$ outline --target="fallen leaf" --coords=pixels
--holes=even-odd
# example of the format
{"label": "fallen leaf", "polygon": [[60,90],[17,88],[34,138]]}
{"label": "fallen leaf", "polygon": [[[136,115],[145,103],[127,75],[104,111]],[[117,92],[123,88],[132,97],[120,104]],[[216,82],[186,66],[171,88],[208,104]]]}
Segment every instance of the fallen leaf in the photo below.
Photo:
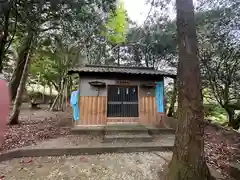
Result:
{"label": "fallen leaf", "polygon": [[32,162],[32,158],[25,158],[20,162],[26,164],[27,164]]}
{"label": "fallen leaf", "polygon": [[80,161],[84,162],[88,162],[88,161],[87,157],[80,157]]}

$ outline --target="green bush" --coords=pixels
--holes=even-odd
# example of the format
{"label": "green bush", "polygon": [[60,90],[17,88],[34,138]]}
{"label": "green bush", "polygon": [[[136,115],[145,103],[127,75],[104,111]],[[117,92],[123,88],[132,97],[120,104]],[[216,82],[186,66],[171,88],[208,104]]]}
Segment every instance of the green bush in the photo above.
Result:
{"label": "green bush", "polygon": [[227,120],[227,114],[225,110],[223,108],[216,104],[205,104],[204,106],[204,110],[205,118],[212,120],[218,123],[222,124],[226,122],[227,122],[228,118]]}

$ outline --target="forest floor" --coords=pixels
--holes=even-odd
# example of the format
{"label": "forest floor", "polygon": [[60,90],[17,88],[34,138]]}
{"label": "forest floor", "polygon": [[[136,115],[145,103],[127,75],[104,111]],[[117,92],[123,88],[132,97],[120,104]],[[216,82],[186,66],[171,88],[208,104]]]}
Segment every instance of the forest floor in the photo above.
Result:
{"label": "forest floor", "polygon": [[12,149],[31,145],[35,144],[39,141],[55,138],[70,134],[70,131],[72,122],[71,113],[71,109],[67,109],[67,111],[63,112],[51,112],[47,111],[47,106],[42,104],[41,109],[37,110],[33,110],[29,109],[28,104],[23,104],[20,114],[19,119],[20,124],[18,125],[9,126],[6,134],[4,140],[2,148],[0,152],[3,151]]}
{"label": "forest floor", "polygon": [[[123,173],[116,172],[116,179],[126,179],[123,177],[130,177],[127,179],[144,179],[144,177],[150,177],[149,173],[141,169],[146,166],[151,173],[155,167],[155,163],[165,164],[161,157],[157,158],[155,153],[127,153],[122,155],[114,154],[114,158],[112,154],[106,155],[92,156],[82,157],[84,156],[70,157],[51,157],[33,158],[29,161],[36,164],[34,166],[42,167],[40,161],[43,161],[44,166],[48,167],[51,163],[55,164],[51,170],[52,175],[48,174],[50,178],[54,179],[54,173],[59,175],[59,173],[64,180],[66,175],[62,174],[60,169],[66,169],[73,166],[73,171],[85,171],[82,174],[82,178],[72,176],[68,179],[90,179],[92,178],[87,178],[89,173],[94,173],[96,169],[105,167],[106,172],[102,179],[107,179],[109,171],[113,171],[114,166],[121,166],[121,163],[116,163],[109,166],[106,165],[108,159],[112,159],[112,161],[126,163],[124,159],[129,159],[130,167],[128,168],[130,172],[121,171]],[[62,137],[70,134],[71,123],[71,109],[67,110],[67,112],[48,112],[45,107],[39,110],[32,111],[25,105],[22,109],[20,116],[20,125],[10,126],[8,131],[5,136],[5,138],[1,152],[12,149],[26,146],[35,145],[40,141]],[[233,160],[240,160],[240,133],[229,130],[220,129],[207,125],[205,128],[205,150],[207,163],[220,171],[226,175],[226,170],[229,164]],[[18,159],[5,162],[0,164],[0,171],[6,164],[10,165],[8,171],[14,174],[15,170],[12,169],[20,169],[20,174],[25,172],[29,174],[34,173],[33,169],[25,167],[28,163],[22,166],[22,160],[16,160]],[[85,168],[84,163],[80,165],[81,169],[77,168],[76,159],[83,159],[81,160],[87,159],[88,163],[92,162],[98,164],[91,169]],[[150,160],[143,163],[138,163],[138,161],[130,161],[135,158],[146,158]],[[156,179],[157,174],[153,174],[150,179]],[[61,162],[57,171],[56,162]],[[136,176],[128,176],[135,171]],[[124,167],[125,171],[128,167]],[[15,178],[12,175],[12,180]],[[100,158],[101,160],[96,160]],[[2,179],[0,174],[0,179]],[[21,179],[19,175],[19,179]]]}

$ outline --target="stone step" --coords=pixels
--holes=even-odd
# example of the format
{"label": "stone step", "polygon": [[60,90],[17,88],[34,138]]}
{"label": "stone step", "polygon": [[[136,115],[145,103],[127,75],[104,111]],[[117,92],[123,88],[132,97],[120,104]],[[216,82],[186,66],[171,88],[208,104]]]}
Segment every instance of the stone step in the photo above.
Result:
{"label": "stone step", "polygon": [[147,135],[149,134],[148,130],[136,130],[138,131],[132,130],[117,130],[119,131],[115,130],[117,131],[113,130],[109,130],[108,132],[106,129],[104,134],[107,135],[127,135],[125,136],[129,135],[144,134],[142,135],[147,134]]}
{"label": "stone step", "polygon": [[128,133],[148,133],[148,129],[145,126],[141,125],[106,125],[104,130],[105,130],[106,135],[107,134],[118,133],[125,133],[123,132]]}
{"label": "stone step", "polygon": [[107,134],[124,133],[133,133],[137,134],[142,133],[149,133],[150,135],[167,134],[175,134],[175,130],[170,128],[157,128],[140,125],[104,125],[100,126],[76,126],[71,129],[71,133],[74,134],[94,134],[98,135]]}
{"label": "stone step", "polygon": [[103,141],[105,143],[111,143],[120,142],[127,143],[125,142],[129,143],[142,142],[152,142],[153,138],[153,137],[148,134],[143,133],[137,134],[124,134],[118,133],[120,134],[116,133],[118,134],[105,135]]}
{"label": "stone step", "polygon": [[118,137],[127,136],[134,136],[135,135],[139,136],[143,135],[141,136],[149,135],[149,133],[147,132],[115,132],[109,131],[111,132],[105,132],[105,136],[114,136]]}
{"label": "stone step", "polygon": [[99,135],[103,135],[105,131],[105,129],[104,131],[105,126],[76,126],[71,129],[71,134],[76,134],[80,135],[84,134]]}
{"label": "stone step", "polygon": [[161,134],[175,134],[175,131],[177,130],[170,128],[159,128],[147,127],[148,129],[149,134],[153,135],[156,134],[156,135]]}

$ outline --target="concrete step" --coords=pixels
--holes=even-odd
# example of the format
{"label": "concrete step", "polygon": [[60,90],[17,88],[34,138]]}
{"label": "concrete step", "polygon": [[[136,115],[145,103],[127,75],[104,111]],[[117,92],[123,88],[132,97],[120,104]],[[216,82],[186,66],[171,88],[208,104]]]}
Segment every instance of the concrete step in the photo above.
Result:
{"label": "concrete step", "polygon": [[105,131],[104,130],[105,126],[76,126],[71,129],[71,134],[76,134],[80,135],[84,134],[99,135],[103,135]]}
{"label": "concrete step", "polygon": [[153,138],[153,137],[146,133],[134,134],[129,134],[118,133],[114,134],[108,135],[107,134],[104,136],[103,143],[117,143],[115,142],[124,143],[128,143],[145,142],[152,142]]}
{"label": "concrete step", "polygon": [[112,136],[116,137],[129,136],[142,136],[149,135],[148,132],[105,132],[105,136]]}
{"label": "concrete step", "polygon": [[71,129],[71,133],[74,134],[94,134],[98,135],[107,134],[126,133],[138,134],[141,133],[149,133],[150,135],[167,134],[175,134],[175,130],[170,128],[157,128],[140,125],[134,125],[130,124],[132,125],[111,125],[93,126],[76,126]]}
{"label": "concrete step", "polygon": [[124,125],[106,125],[104,129],[106,134],[121,133],[148,133],[148,129],[144,126],[139,124],[138,125],[134,125],[130,124],[126,125],[122,124]]}
{"label": "concrete step", "polygon": [[149,134],[153,135],[164,134],[175,134],[175,131],[177,130],[170,128],[161,128],[147,127],[148,129]]}

